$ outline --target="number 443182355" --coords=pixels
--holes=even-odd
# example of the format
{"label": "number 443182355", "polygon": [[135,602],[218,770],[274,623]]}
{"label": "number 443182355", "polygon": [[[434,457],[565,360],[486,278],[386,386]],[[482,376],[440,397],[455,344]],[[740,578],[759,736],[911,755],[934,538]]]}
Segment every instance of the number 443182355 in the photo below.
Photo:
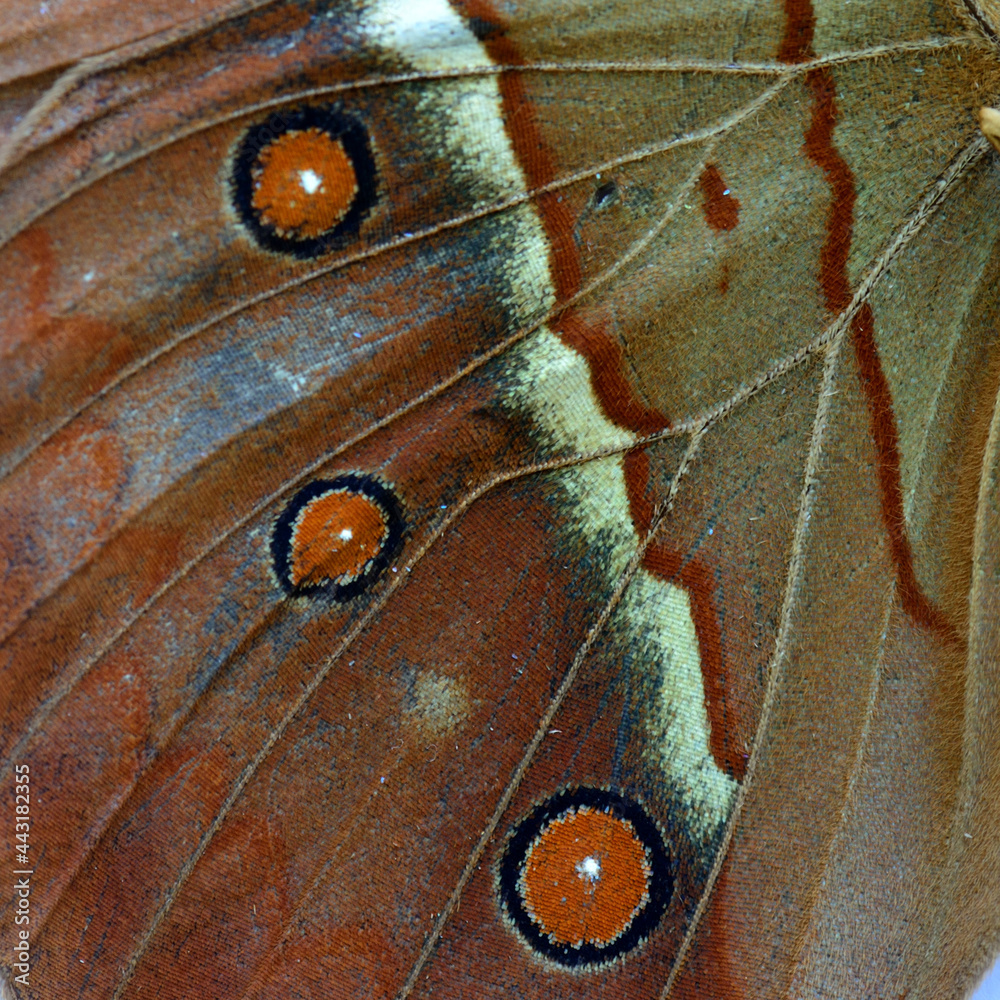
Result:
{"label": "number 443182355", "polygon": [[21,764],[15,767],[16,782],[15,791],[15,822],[16,860],[18,864],[28,865],[30,814],[29,765]]}

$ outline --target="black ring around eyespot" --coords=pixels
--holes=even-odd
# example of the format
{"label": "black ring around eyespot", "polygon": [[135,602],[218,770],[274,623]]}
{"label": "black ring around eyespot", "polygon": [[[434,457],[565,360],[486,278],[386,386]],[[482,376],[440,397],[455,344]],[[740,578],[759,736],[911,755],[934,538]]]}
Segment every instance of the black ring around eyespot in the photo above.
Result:
{"label": "black ring around eyespot", "polygon": [[[267,249],[305,259],[313,258],[352,241],[357,236],[361,223],[375,202],[377,195],[376,171],[366,129],[358,120],[331,107],[310,105],[291,111],[277,111],[264,121],[251,127],[244,137],[234,158],[231,176],[231,193],[238,216],[258,244]],[[340,142],[354,169],[358,190],[347,212],[336,226],[314,238],[298,239],[280,235],[272,226],[264,224],[253,204],[254,188],[253,170],[260,152],[283,134],[316,127]]]}
{"label": "black ring around eyespot", "polygon": [[[329,591],[335,600],[344,602],[367,590],[388,567],[401,548],[405,527],[399,500],[390,489],[372,477],[345,473],[330,480],[314,480],[298,492],[279,517],[272,534],[271,549],[275,573],[284,590],[292,596],[313,595]],[[302,509],[317,498],[338,490],[362,495],[377,504],[385,518],[386,536],[380,551],[367,562],[359,576],[343,584],[330,581],[314,585],[294,585],[291,576],[291,556],[292,538],[295,521]]]}
{"label": "black ring around eyespot", "polygon": [[[672,897],[674,880],[669,859],[658,826],[639,803],[616,793],[592,787],[566,789],[537,806],[519,823],[510,837],[499,866],[498,891],[503,908],[522,938],[541,955],[561,965],[573,968],[603,965],[631,951],[655,930]],[[603,946],[585,942],[579,946],[555,943],[540,929],[526,909],[518,885],[529,849],[537,836],[550,824],[571,810],[584,806],[607,812],[615,819],[628,821],[647,850],[650,863],[649,900],[632,921],[614,940]]]}

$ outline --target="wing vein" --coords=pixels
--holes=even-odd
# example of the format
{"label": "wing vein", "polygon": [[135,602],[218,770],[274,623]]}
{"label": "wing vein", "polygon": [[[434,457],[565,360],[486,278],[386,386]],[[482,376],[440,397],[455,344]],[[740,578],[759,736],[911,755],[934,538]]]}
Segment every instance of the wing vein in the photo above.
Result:
{"label": "wing vein", "polygon": [[260,749],[243,768],[216,814],[166,893],[148,927],[136,945],[113,995],[113,1000],[119,1000],[147,950],[157,929],[166,917],[178,895],[212,840],[260,766],[280,740],[293,720],[327,677],[333,666],[348,647],[370,624],[393,595],[404,586],[409,574],[430,549],[471,506],[500,485],[528,476],[561,469],[627,450],[632,447],[631,443],[580,456],[576,455],[548,460],[494,476],[469,493],[459,504],[455,504],[397,574],[393,574],[390,583],[340,639],[335,648],[293,702]]}
{"label": "wing vein", "polygon": [[[719,876],[758,767],[762,742],[774,705],[779,677],[786,658],[791,634],[793,610],[803,570],[804,552],[822,452],[822,442],[827,423],[835,379],[845,335],[849,332],[852,320],[899,253],[931,219],[950,191],[985,153],[989,145],[983,136],[978,136],[965,146],[924,196],[883,253],[876,259],[845,310],[817,336],[778,365],[775,371],[784,373],[820,349],[826,353],[823,379],[804,472],[802,490],[775,646],[768,668],[768,678],[759,721],[746,771],[706,884],[661,994],[661,1000],[667,1000],[680,973]],[[712,411],[724,414],[759,390],[755,382]],[[766,384],[778,377],[769,372],[756,381]]]}
{"label": "wing vein", "polygon": [[495,807],[494,811],[472,851],[448,901],[442,909],[424,943],[411,971],[396,1000],[407,1000],[415,986],[421,972],[430,958],[450,918],[457,908],[462,893],[473,874],[552,722],[574,683],[584,660],[617,606],[629,584],[640,568],[647,549],[655,540],[671,509],[682,478],[694,459],[707,425],[691,433],[691,439],[672,482],[667,499],[657,513],[646,537],[641,540],[605,604],[595,618],[541,719],[534,734]]}
{"label": "wing vein", "polygon": [[[738,110],[715,124],[608,160],[493,204],[487,205],[410,234],[394,238],[296,277],[227,308],[176,337],[125,369],[44,434],[7,469],[5,476],[10,476],[34,454],[65,427],[125,383],[185,343],[203,334],[213,327],[287,292],[354,264],[370,260],[384,253],[419,242],[531,202],[542,196],[594,178],[598,174],[668,153],[676,149],[708,142],[727,133],[751,115],[757,113],[791,82],[792,76],[781,79]],[[632,258],[626,254],[584,289],[558,305],[551,315],[557,315],[606,282]],[[657,234],[676,211],[675,204],[692,185],[690,178],[680,189],[674,203],[669,204],[661,226],[652,230],[638,246],[637,253]],[[518,333],[481,358],[488,360],[536,329],[537,325]]]}

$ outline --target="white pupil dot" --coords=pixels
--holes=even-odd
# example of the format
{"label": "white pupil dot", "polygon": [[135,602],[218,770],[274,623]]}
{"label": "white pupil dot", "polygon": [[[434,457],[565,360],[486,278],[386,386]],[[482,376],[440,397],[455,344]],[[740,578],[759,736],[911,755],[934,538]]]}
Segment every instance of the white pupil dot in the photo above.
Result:
{"label": "white pupil dot", "polygon": [[300,183],[304,191],[308,194],[314,194],[322,185],[322,178],[311,169],[299,170]]}
{"label": "white pupil dot", "polygon": [[353,536],[353,531],[349,528],[345,528],[340,531],[339,536],[341,540],[346,541],[351,540]]}
{"label": "white pupil dot", "polygon": [[580,878],[592,882],[596,881],[600,878],[601,868],[599,857],[589,856],[583,859],[575,865],[576,870]]}

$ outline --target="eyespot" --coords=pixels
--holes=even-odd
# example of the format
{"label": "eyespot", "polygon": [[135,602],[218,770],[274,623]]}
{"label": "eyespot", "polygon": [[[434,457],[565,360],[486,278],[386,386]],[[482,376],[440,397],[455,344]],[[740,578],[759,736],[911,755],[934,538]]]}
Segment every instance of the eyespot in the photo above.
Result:
{"label": "eyespot", "polygon": [[234,160],[232,176],[232,195],[237,214],[258,244],[265,248],[303,258],[315,257],[355,238],[362,221],[376,200],[375,168],[366,131],[359,121],[329,108],[308,106],[293,112],[279,112],[247,131]]}
{"label": "eyespot", "polygon": [[277,522],[272,539],[272,552],[276,576],[289,594],[298,595],[332,589],[334,598],[343,601],[369,589],[398,551],[402,539],[403,525],[399,503],[392,491],[372,477],[345,475],[328,481],[315,481],[304,488],[294,497]]}
{"label": "eyespot", "polygon": [[633,950],[656,928],[669,901],[673,885],[669,862],[658,827],[640,804],[615,793],[593,788],[567,789],[534,809],[516,828],[509,841],[500,866],[499,887],[500,902],[513,927],[535,952],[562,965],[572,967],[602,965]]}

